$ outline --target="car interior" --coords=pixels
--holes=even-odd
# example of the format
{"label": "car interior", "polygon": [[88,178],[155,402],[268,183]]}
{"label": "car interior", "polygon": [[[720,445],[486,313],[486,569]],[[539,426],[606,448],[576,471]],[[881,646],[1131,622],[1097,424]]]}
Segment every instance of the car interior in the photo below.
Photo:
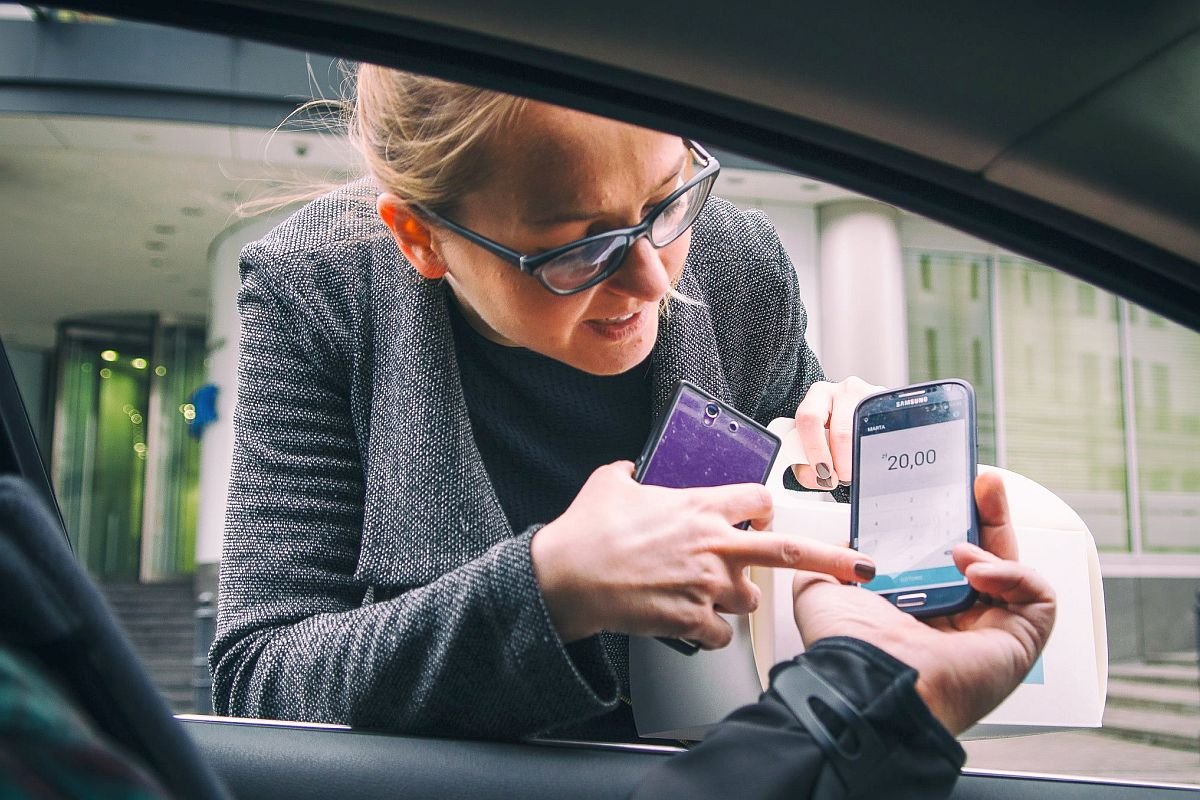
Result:
{"label": "car interior", "polygon": [[[80,0],[72,9],[137,22],[226,35],[351,60],[371,61],[528,96],[696,138],[732,155],[731,164],[765,163],[923,216],[1102,289],[1184,329],[1200,330],[1200,41],[1200,7],[1190,2],[1158,2],[1137,7],[1079,2],[925,10],[869,2],[747,10],[708,2],[645,4],[616,0],[600,7],[546,3],[419,2],[227,0],[167,4],[132,0]],[[61,502],[4,346],[0,340],[0,526],[6,546],[0,550],[5,637],[33,655],[107,735],[144,761],[178,797],[546,797],[613,798],[627,796],[645,772],[679,747],[569,742],[504,743],[382,734],[331,725],[174,714],[72,550]],[[953,793],[956,798],[1160,798],[1194,796],[1200,789],[1179,783],[983,768],[969,764]]]}

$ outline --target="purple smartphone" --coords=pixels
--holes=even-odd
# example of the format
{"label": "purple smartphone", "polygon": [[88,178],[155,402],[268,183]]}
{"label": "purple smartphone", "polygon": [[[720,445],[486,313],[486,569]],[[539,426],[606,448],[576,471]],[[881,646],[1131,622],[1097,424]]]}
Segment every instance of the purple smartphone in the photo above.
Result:
{"label": "purple smartphone", "polygon": [[[686,381],[680,381],[668,407],[660,416],[638,460],[635,477],[640,483],[675,488],[708,487],[739,483],[763,483],[767,478],[781,445],[780,439],[755,421]],[[681,639],[659,638],[662,642],[684,653],[693,654],[699,646]],[[743,522],[739,527],[746,528],[749,522]]]}

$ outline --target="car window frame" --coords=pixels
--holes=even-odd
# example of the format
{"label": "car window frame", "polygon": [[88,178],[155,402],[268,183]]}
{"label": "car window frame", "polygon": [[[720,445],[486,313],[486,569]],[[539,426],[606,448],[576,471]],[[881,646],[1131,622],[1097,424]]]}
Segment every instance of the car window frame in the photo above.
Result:
{"label": "car window frame", "polygon": [[1194,330],[1200,329],[1200,284],[1185,277],[1198,269],[1194,262],[1061,208],[989,182],[980,174],[960,170],[860,135],[745,103],[737,98],[539,48],[396,15],[318,3],[276,11],[268,4],[238,0],[157,5],[147,0],[81,0],[77,8],[214,33],[236,30],[241,37],[419,72],[554,103],[648,127],[667,130],[865,195],[929,218],[1104,288]]}
{"label": "car window frame", "polygon": [[[1174,263],[1196,267],[1182,259],[1172,260],[1135,241],[1114,239],[1111,231],[1097,230],[1088,235],[1055,234],[1050,224],[1035,227],[1028,218],[1032,211],[1018,214],[1004,208],[1006,203],[1028,204],[1032,210],[1046,211],[1052,221],[1067,213],[1020,197],[979,198],[952,188],[957,176],[943,174],[944,184],[918,178],[916,162],[909,173],[863,156],[856,159],[839,147],[794,132],[791,139],[768,148],[760,143],[769,127],[734,130],[726,113],[693,119],[688,130],[731,149],[852,188],[872,197],[876,196],[1044,263],[1053,263],[1064,272],[1094,282],[1132,300],[1137,300],[1123,288],[1114,288],[1114,274],[1129,274],[1119,285],[1155,291],[1163,284],[1139,282],[1131,276],[1151,274]],[[530,82],[525,61],[504,61],[499,72],[488,72],[498,64],[477,54],[462,65],[440,60],[447,54],[427,39],[405,39],[420,45],[402,57],[394,53],[396,34],[381,33],[370,41],[345,48],[373,60],[521,93],[642,124],[680,129],[679,120],[694,112],[690,104],[703,99],[691,89],[686,103],[650,108],[646,98],[628,93],[614,95],[614,89],[604,82],[581,79],[579,86],[568,86],[565,79]],[[120,16],[220,31],[223,18],[166,13],[149,3],[85,3],[80,7],[121,7]],[[274,43],[321,50],[329,39],[300,24],[295,30],[250,27],[242,34]],[[1169,304],[1137,302],[1193,329],[1200,327],[1200,311],[1192,321]],[[8,404],[0,412],[6,423],[15,412]],[[927,163],[924,167],[940,175],[947,170]],[[36,465],[25,463],[19,469],[36,471]],[[797,148],[788,154],[786,141],[793,141]],[[492,80],[479,80],[481,74],[500,76]],[[849,143],[867,150],[874,150],[860,142]],[[439,32],[446,37],[463,36],[452,32]],[[178,22],[151,17],[179,17]],[[843,136],[823,132],[829,139]]]}

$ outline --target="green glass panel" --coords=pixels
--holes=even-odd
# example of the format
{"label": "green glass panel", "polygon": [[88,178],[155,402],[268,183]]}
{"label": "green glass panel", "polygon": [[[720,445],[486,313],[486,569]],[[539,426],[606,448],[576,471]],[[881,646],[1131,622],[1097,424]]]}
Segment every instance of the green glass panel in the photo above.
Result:
{"label": "green glass panel", "polygon": [[137,342],[126,339],[68,335],[60,348],[59,399],[54,467],[56,484],[67,525],[79,559],[92,576],[103,579],[137,579],[139,571],[143,494],[145,479],[146,415],[149,383],[144,373],[132,366],[131,360],[139,355]]}
{"label": "green glass panel", "polygon": [[189,435],[191,393],[205,381],[203,326],[179,324],[127,328],[107,327],[99,322],[62,331],[58,351],[58,384],[52,469],[62,509],[78,558],[92,576],[101,580],[166,580],[190,574],[194,570],[199,478],[199,442]]}
{"label": "green glass panel", "polygon": [[1119,327],[1114,296],[1039,264],[1015,257],[996,258],[1003,377],[1007,467],[1052,489],[1082,516],[1102,550],[1121,551],[1129,550],[1129,524]]}
{"label": "green glass panel", "polygon": [[1145,549],[1163,551],[1200,551],[1200,375],[1200,335],[1154,314],[1130,305],[1129,339],[1134,365],[1134,406],[1142,536]]}
{"label": "green glass panel", "polygon": [[151,379],[154,383],[152,406],[153,431],[150,461],[154,494],[147,505],[148,515],[145,526],[147,541],[143,564],[143,578],[151,580],[161,580],[192,573],[194,569],[195,547],[199,501],[200,446],[198,440],[190,435],[190,422],[195,410],[191,407],[191,395],[205,380],[205,335],[202,326],[168,325],[159,328]]}

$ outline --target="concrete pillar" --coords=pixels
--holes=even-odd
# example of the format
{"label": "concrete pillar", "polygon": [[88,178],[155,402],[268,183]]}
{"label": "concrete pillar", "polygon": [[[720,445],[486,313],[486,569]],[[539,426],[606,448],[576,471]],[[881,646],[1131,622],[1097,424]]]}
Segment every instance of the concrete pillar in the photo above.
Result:
{"label": "concrete pillar", "polygon": [[240,323],[237,307],[237,294],[239,286],[238,255],[242,246],[262,237],[286,216],[283,212],[254,219],[228,229],[221,234],[209,249],[210,285],[210,311],[207,337],[208,357],[207,380],[218,387],[216,420],[206,428],[202,436],[199,492],[200,496],[196,543],[196,571],[195,584],[197,592],[216,591],[217,569],[220,559],[234,435],[233,418],[236,405]]}
{"label": "concrete pillar", "polygon": [[889,206],[869,200],[847,200],[824,204],[818,208],[821,361],[829,379],[836,381],[853,374],[876,384],[896,386],[908,383],[907,326],[903,266],[898,224],[898,212]]}

